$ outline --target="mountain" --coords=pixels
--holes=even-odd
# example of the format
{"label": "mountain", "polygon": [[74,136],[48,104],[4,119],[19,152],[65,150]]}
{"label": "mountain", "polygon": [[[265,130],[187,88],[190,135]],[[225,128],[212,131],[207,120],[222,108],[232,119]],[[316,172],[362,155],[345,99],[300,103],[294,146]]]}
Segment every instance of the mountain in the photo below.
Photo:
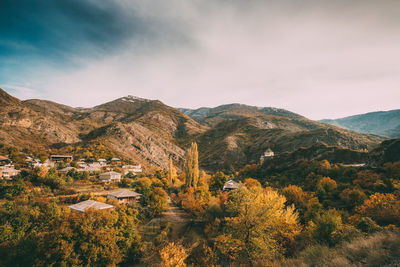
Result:
{"label": "mountain", "polygon": [[74,108],[49,101],[36,99],[21,101],[0,90],[0,105],[0,143],[16,147],[29,149],[35,151],[48,151],[52,153],[63,151],[64,147],[93,143],[105,144],[107,149],[117,156],[143,165],[145,169],[167,167],[168,158],[172,157],[178,165],[183,165],[185,153],[183,147],[190,141],[192,137],[205,131],[207,127],[201,125],[175,109],[165,105],[159,101],[143,99],[131,96],[127,96],[92,108]]}
{"label": "mountain", "polygon": [[274,116],[290,118],[304,118],[302,116],[283,109],[274,108],[270,107],[259,107],[251,106],[240,104],[229,104],[227,105],[223,105],[213,108],[204,108],[194,109],[178,108],[178,110],[191,117],[195,120],[201,123],[205,124],[209,126],[215,126],[220,122],[227,119],[235,119],[244,118],[267,115],[270,116]]}
{"label": "mountain", "polygon": [[391,138],[396,138],[400,137],[400,109],[396,110],[375,112],[374,112],[352,116],[333,120],[325,119],[320,122],[326,123],[362,133],[366,133],[380,135]]}
{"label": "mountain", "polygon": [[344,150],[362,151],[375,149],[384,138],[367,134],[361,134],[323,123],[310,120],[302,116],[283,109],[255,107],[237,104],[225,105],[214,108],[205,108],[194,110],[172,108],[157,100],[150,100],[131,96],[127,96],[90,108],[75,108],[45,100],[34,99],[23,101],[18,100],[0,89],[0,144],[3,144],[40,153],[71,153],[79,148],[101,144],[108,153],[128,161],[142,164],[146,170],[157,168],[167,169],[168,158],[172,157],[179,169],[184,165],[185,151],[192,141],[196,141],[199,145],[200,166],[208,170],[220,169],[233,171],[248,163],[258,163],[261,154],[268,148],[272,148],[278,155],[312,147],[319,144]]}
{"label": "mountain", "polygon": [[198,137],[200,161],[204,167],[212,169],[222,169],[232,171],[247,163],[258,163],[260,158],[264,151],[270,148],[277,154],[288,153],[304,148],[319,144],[357,151],[363,151],[375,148],[383,139],[376,136],[359,134],[351,131],[302,118],[297,119],[291,118],[272,116],[257,116],[252,118],[229,119],[221,122]]}

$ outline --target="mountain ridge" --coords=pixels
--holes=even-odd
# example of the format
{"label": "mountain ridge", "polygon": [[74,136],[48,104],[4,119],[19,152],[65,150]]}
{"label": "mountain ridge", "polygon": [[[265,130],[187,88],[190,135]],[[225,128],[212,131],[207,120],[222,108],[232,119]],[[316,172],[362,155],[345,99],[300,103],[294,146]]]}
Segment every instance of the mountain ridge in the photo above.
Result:
{"label": "mountain ridge", "polygon": [[342,118],[336,119],[328,119],[320,120],[320,122],[326,123],[344,128],[351,130],[357,131],[363,133],[368,133],[372,134],[381,135],[390,138],[396,138],[400,137],[400,109],[394,109],[396,110],[382,111],[370,112],[362,114],[354,115]]}
{"label": "mountain ridge", "polygon": [[282,109],[256,107],[238,104],[230,104],[190,113],[187,109],[186,114],[157,100],[152,100],[131,96],[126,96],[89,108],[74,108],[47,100],[33,99],[21,101],[2,91],[0,98],[5,104],[0,107],[0,114],[4,114],[0,127],[0,142],[16,147],[34,149],[54,153],[67,151],[86,144],[102,143],[114,155],[143,165],[145,169],[167,168],[168,158],[172,157],[178,168],[182,167],[185,159],[185,149],[194,141],[198,143],[201,166],[206,169],[215,169],[219,168],[231,171],[251,162],[257,162],[264,149],[271,148],[278,153],[292,152],[302,147],[309,147],[319,143],[354,150],[374,149],[384,139],[373,135],[360,134],[334,126],[310,120],[298,114]]}

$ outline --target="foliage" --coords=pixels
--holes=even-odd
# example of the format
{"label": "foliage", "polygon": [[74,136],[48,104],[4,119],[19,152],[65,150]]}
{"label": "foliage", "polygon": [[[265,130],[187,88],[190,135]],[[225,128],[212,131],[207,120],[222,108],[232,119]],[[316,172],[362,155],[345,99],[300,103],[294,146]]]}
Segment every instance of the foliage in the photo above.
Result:
{"label": "foliage", "polygon": [[192,143],[191,146],[187,152],[186,157],[185,167],[186,179],[186,186],[189,187],[191,186],[196,187],[198,183],[199,177],[198,155],[197,145],[196,143]]}
{"label": "foliage", "polygon": [[387,193],[388,194],[376,193],[369,197],[362,205],[356,208],[356,211],[360,214],[364,216],[369,217],[376,221],[378,224],[385,225],[394,224],[400,226],[400,201],[395,195]]}
{"label": "foliage", "polygon": [[175,244],[173,241],[166,246],[162,249],[161,249],[159,253],[164,267],[182,267],[186,266],[185,259],[189,256],[186,249],[181,245],[179,244]]}
{"label": "foliage", "polygon": [[[231,192],[225,204],[225,208],[227,213],[226,221],[226,225],[224,230],[228,235],[217,237],[223,240],[231,236],[233,240],[241,240],[233,243],[238,244],[242,244],[243,249],[240,252],[240,259],[246,262],[250,262],[260,259],[269,259],[284,252],[286,246],[293,242],[296,235],[300,233],[301,227],[298,222],[298,216],[293,207],[285,207],[286,198],[271,190],[264,190],[259,187],[251,187],[249,190],[246,186]],[[225,246],[219,249],[224,256]]]}
{"label": "foliage", "polygon": [[227,175],[225,175],[222,171],[218,171],[213,175],[211,176],[210,183],[210,191],[214,192],[214,193],[222,189],[224,185],[228,180],[229,179]]}
{"label": "foliage", "polygon": [[150,195],[149,203],[149,207],[150,211],[153,216],[158,215],[167,210],[168,206],[167,208],[168,195],[163,189],[159,187],[154,187]]}

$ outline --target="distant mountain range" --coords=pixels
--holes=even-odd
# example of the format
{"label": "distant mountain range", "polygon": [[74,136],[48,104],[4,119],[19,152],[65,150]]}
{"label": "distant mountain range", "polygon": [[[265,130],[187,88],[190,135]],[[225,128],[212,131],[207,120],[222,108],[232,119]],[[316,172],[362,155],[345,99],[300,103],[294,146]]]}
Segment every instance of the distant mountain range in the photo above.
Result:
{"label": "distant mountain range", "polygon": [[400,138],[400,109],[395,110],[387,111],[374,112],[352,116],[342,118],[333,120],[325,119],[320,122],[326,123],[362,133],[366,133],[379,135],[384,136],[390,138]]}
{"label": "distant mountain range", "polygon": [[330,155],[336,151],[346,154],[342,150],[360,151],[373,150],[385,139],[375,135],[359,133],[308,119],[302,116],[283,109],[271,108],[261,108],[238,104],[225,105],[214,108],[204,108],[195,110],[185,109],[176,109],[156,100],[149,100],[131,96],[126,96],[92,108],[75,108],[48,101],[35,99],[23,101],[18,100],[0,89],[0,143],[18,148],[51,153],[65,152],[67,147],[75,147],[95,143],[101,143],[114,155],[143,165],[145,169],[158,168],[167,168],[168,158],[172,157],[178,167],[183,166],[186,148],[194,141],[199,144],[200,165],[209,171],[218,169],[233,171],[249,163],[258,163],[260,156],[266,149],[271,148],[277,154],[297,153],[295,159],[319,158],[309,151],[316,147],[321,151],[321,146],[329,148],[329,157],[338,161],[351,161],[352,157],[343,158]]}

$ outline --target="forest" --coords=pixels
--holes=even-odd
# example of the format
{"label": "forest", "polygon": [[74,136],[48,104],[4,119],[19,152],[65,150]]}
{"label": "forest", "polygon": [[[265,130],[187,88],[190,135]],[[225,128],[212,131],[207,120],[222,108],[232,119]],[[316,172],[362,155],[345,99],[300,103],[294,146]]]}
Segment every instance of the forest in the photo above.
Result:
{"label": "forest", "polygon": [[[85,175],[72,171],[65,175],[56,171],[74,162],[59,163],[55,168],[22,168],[20,174],[11,181],[0,180],[0,266],[253,266],[351,266],[355,265],[378,266],[395,266],[400,263],[400,162],[387,162],[382,166],[373,168],[368,166],[352,167],[333,164],[327,161],[302,161],[292,165],[267,159],[262,165],[252,164],[231,173],[203,171],[199,167],[197,144],[193,143],[187,152],[185,167],[179,172],[170,158],[168,170],[158,170],[151,174],[126,175],[119,184],[105,185],[89,174]],[[96,187],[106,191],[121,188],[130,189],[142,194],[140,201],[133,204],[122,204],[93,192]],[[88,199],[111,204],[115,207],[109,210],[88,210],[84,212],[73,211],[67,206]],[[27,155],[27,151],[3,149],[17,165]],[[172,208],[184,214],[182,221],[170,220],[167,214],[176,216]],[[239,186],[231,191],[223,190],[226,183],[232,179]]]}

